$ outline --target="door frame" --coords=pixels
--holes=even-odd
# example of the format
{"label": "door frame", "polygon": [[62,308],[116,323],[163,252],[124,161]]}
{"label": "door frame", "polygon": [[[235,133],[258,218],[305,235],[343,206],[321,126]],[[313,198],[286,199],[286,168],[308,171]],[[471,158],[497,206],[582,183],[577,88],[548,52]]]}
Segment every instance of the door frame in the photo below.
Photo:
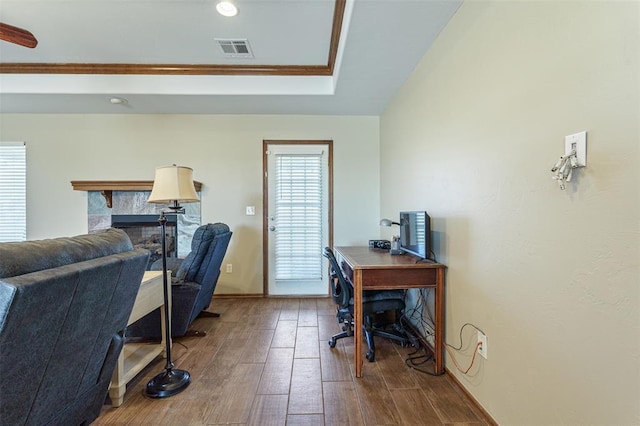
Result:
{"label": "door frame", "polygon": [[[268,178],[267,174],[268,160],[268,153],[269,145],[328,145],[328,151],[327,165],[328,171],[328,186],[327,190],[328,204],[328,246],[333,248],[333,140],[263,140],[262,150],[263,158],[263,169],[262,173],[263,179],[263,239],[262,243],[263,247],[263,296],[269,296],[268,285],[269,273],[268,232],[268,208],[269,204],[268,193]],[[329,295],[329,286],[327,289],[327,295]]]}

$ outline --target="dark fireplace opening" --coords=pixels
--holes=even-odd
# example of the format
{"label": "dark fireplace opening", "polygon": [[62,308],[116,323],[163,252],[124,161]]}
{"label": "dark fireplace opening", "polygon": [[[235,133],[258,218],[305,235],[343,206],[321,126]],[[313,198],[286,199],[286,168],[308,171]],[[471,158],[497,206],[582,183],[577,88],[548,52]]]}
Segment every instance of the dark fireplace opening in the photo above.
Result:
{"label": "dark fireplace opening", "polygon": [[[131,240],[135,248],[140,248],[149,250],[151,254],[147,268],[148,271],[152,264],[156,261],[162,258],[162,238],[160,225],[158,221],[159,217],[157,214],[147,215],[111,215],[111,226],[125,231]],[[166,241],[167,257],[178,257],[177,236],[177,215],[166,215],[167,219],[166,228]]]}

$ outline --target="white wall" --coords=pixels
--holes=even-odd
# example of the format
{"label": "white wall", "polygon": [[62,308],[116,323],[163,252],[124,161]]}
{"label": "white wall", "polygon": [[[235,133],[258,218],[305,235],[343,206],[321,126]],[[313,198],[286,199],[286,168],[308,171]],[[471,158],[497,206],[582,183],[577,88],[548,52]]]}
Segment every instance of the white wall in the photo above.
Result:
{"label": "white wall", "polygon": [[[156,166],[174,163],[193,167],[194,179],[203,183],[202,200],[202,223],[224,221],[235,231],[224,263],[233,263],[233,274],[222,273],[216,292],[231,294],[262,294],[262,139],[329,139],[334,141],[334,243],[339,244],[362,244],[379,233],[379,121],[377,117],[273,116],[134,115],[49,115],[5,114],[0,117],[0,140],[27,141],[27,238],[34,239],[81,234],[87,232],[87,192],[72,190],[70,180],[152,180]],[[245,216],[245,206],[256,205],[256,216]]]}
{"label": "white wall", "polygon": [[[467,377],[458,372],[447,354],[447,366],[501,425],[597,424],[640,425],[640,158],[639,2],[482,2],[465,2],[381,118],[381,215],[394,218],[403,209],[427,209],[431,215],[438,260],[447,264],[446,340],[457,346],[460,327],[469,321],[488,334],[488,360],[479,359]],[[552,180],[550,170],[564,149],[564,136],[584,130],[588,131],[588,168],[579,170],[565,192]],[[468,366],[476,332],[466,328],[463,339],[466,351],[456,354],[460,364]]]}

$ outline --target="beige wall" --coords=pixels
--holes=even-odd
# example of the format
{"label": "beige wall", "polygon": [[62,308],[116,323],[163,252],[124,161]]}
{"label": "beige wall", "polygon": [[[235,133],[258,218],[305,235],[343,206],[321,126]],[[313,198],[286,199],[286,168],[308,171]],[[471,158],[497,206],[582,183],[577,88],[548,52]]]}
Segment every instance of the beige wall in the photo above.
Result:
{"label": "beige wall", "polygon": [[[438,260],[447,264],[446,341],[458,346],[460,327],[468,321],[488,334],[488,360],[479,359],[467,377],[457,372],[448,355],[447,366],[501,425],[609,424],[640,424],[640,224],[640,96],[639,75],[640,2],[472,2],[464,4],[381,117],[381,215],[394,216],[401,209],[427,209],[431,215]],[[564,135],[587,130],[588,168],[579,170],[564,192],[552,179],[550,169],[564,150]],[[466,349],[476,344],[475,331],[466,328],[462,339]],[[461,365],[468,366],[472,348],[455,355]]]}
{"label": "beige wall", "polygon": [[[329,139],[334,141],[334,231],[336,244],[361,244],[379,233],[379,121],[377,117],[275,116],[134,115],[46,115],[6,114],[0,117],[0,140],[26,141],[28,166],[27,223],[28,240],[87,233],[87,193],[71,189],[70,180],[152,180],[156,166],[174,163],[193,167],[194,179],[204,183],[202,195],[202,223],[220,221],[229,224],[234,234],[224,263],[233,263],[233,274],[222,273],[216,293],[253,294],[262,292],[262,139]],[[245,216],[245,206],[256,205],[256,216]]]}

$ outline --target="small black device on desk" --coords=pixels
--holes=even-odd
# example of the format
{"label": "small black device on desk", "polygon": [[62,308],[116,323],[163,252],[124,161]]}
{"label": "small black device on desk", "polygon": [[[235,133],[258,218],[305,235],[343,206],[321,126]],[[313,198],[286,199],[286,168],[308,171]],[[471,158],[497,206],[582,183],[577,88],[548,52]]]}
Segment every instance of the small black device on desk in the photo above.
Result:
{"label": "small black device on desk", "polygon": [[369,240],[369,248],[372,248],[389,250],[391,249],[391,245],[390,241],[386,240]]}

